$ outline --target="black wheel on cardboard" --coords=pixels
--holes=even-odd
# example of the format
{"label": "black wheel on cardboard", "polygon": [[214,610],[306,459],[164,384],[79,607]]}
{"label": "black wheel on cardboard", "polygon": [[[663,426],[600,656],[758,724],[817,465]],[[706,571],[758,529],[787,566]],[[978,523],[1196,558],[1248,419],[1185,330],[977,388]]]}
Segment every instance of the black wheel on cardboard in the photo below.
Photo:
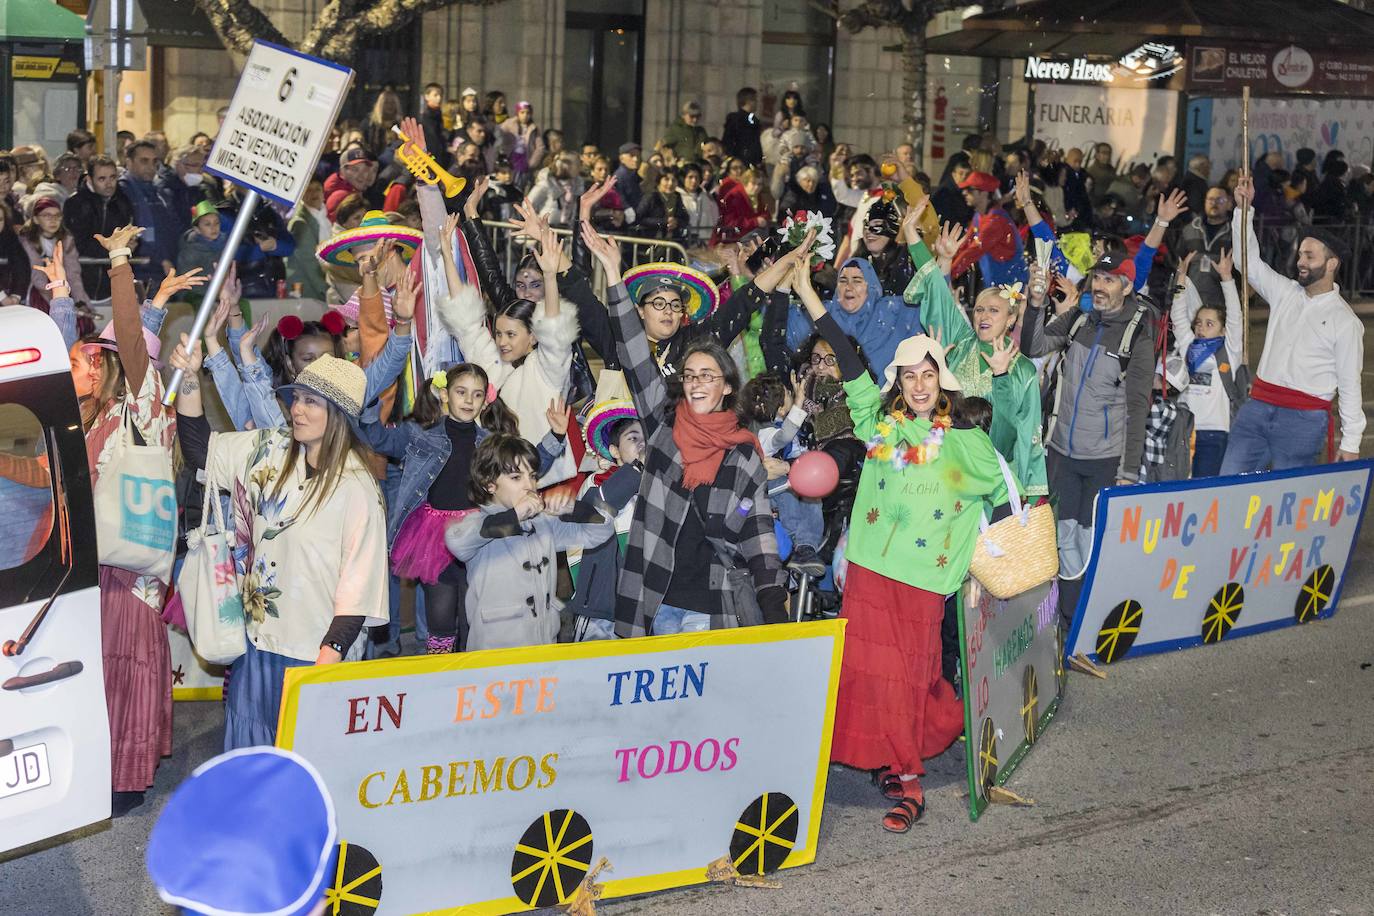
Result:
{"label": "black wheel on cardboard", "polygon": [[1025,739],[1028,744],[1032,744],[1038,739],[1039,706],[1038,681],[1034,665],[1027,665],[1023,678],[1023,700],[1021,711]]}
{"label": "black wheel on cardboard", "polygon": [[1104,621],[1098,635],[1095,651],[1099,659],[1105,663],[1110,663],[1126,655],[1139,633],[1143,618],[1143,606],[1137,601],[1128,598],[1113,608]]}
{"label": "black wheel on cardboard", "polygon": [[1205,644],[1220,642],[1229,632],[1242,612],[1244,601],[1244,589],[1239,583],[1229,582],[1222,586],[1212,597],[1202,622],[1202,637]]}
{"label": "black wheel on cardboard", "polygon": [[1295,617],[1298,623],[1305,623],[1318,617],[1329,604],[1332,597],[1335,580],[1335,573],[1332,566],[1324,564],[1316,569],[1308,576],[1301,589],[1295,604]]}
{"label": "black wheel on cardboard", "polygon": [[382,894],[382,867],[374,855],[366,848],[342,840],[338,845],[337,858],[333,879],[326,889],[325,895],[327,916],[371,916],[379,907]]}
{"label": "black wheel on cardboard", "polygon": [[531,907],[550,907],[568,902],[589,870],[593,854],[593,840],[591,828],[583,816],[572,810],[556,809],[545,813],[531,823],[515,846],[511,869],[512,886],[517,897]]}
{"label": "black wheel on cardboard", "polygon": [[788,795],[777,792],[768,792],[753,800],[740,816],[734,828],[730,844],[730,856],[737,870],[744,875],[761,875],[773,872],[780,867],[795,846],[799,827],[799,808]]}
{"label": "black wheel on cardboard", "polygon": [[988,791],[996,782],[999,764],[996,745],[996,728],[991,718],[985,718],[982,725],[979,743],[977,767],[979,789],[985,800]]}

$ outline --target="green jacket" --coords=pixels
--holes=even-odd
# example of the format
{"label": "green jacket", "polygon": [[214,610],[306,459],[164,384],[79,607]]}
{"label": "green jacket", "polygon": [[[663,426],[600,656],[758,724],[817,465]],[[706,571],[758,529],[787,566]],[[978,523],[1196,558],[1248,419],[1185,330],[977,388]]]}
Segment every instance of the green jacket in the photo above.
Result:
{"label": "green jacket", "polygon": [[680,119],[666,130],[662,138],[664,143],[672,148],[678,160],[690,162],[700,159],[700,144],[708,138],[708,134],[704,127],[688,125]]}
{"label": "green jacket", "polygon": [[928,248],[919,240],[909,248],[917,270],[905,292],[906,303],[919,305],[922,324],[931,336],[938,335],[948,349],[947,364],[960,383],[964,396],[987,398],[994,410],[989,435],[995,447],[1009,463],[1028,496],[1036,497],[1048,495],[1045,451],[1042,439],[1042,414],[1038,375],[1034,363],[1023,355],[1017,355],[1006,375],[994,377],[990,366],[983,356],[993,352],[992,343],[980,342],[963,308],[955,301]]}
{"label": "green jacket", "polygon": [[322,264],[316,254],[320,241],[317,220],[302,206],[288,223],[288,229],[295,241],[295,248],[286,263],[288,289],[300,282],[302,289],[301,294],[302,298],[325,302],[327,289]]}
{"label": "green jacket", "polygon": [[997,505],[1007,500],[1007,487],[991,441],[980,429],[947,429],[935,461],[908,464],[899,469],[890,460],[893,452],[922,444],[933,425],[925,419],[881,415],[881,392],[868,373],[844,384],[856,436],[869,445],[869,455],[864,461],[849,530],[846,558],[866,569],[925,591],[948,596],[959,588],[968,572],[985,504]]}

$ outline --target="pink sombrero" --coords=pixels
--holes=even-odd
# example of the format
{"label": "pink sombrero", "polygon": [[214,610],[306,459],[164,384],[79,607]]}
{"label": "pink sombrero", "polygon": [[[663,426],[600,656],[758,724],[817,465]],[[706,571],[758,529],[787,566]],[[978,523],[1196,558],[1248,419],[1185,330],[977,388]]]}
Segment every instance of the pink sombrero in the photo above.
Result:
{"label": "pink sombrero", "polygon": [[615,462],[610,450],[609,433],[616,423],[622,420],[639,418],[631,400],[613,399],[594,405],[587,414],[584,424],[584,434],[588,447],[605,460]]}
{"label": "pink sombrero", "polygon": [[321,244],[317,250],[317,257],[330,264],[353,267],[357,262],[356,252],[360,247],[369,246],[384,240],[391,240],[397,243],[404,261],[408,263],[414,253],[423,241],[423,232],[403,225],[390,223],[381,210],[370,210],[357,228],[343,231]]}
{"label": "pink sombrero", "polygon": [[720,295],[716,284],[704,273],[684,264],[665,262],[653,262],[634,267],[623,274],[623,280],[633,301],[638,303],[643,295],[657,288],[672,288],[680,294],[686,307],[686,315],[689,323],[696,323],[710,316],[719,305]]}

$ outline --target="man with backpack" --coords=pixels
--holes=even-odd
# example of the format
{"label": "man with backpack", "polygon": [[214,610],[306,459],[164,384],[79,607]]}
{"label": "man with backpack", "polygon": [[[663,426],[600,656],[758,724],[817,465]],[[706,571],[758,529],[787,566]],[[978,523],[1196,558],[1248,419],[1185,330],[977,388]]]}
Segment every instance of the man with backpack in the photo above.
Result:
{"label": "man with backpack", "polygon": [[1046,325],[1043,321],[1044,289],[1034,283],[1022,329],[1022,350],[1033,358],[1064,350],[1057,416],[1048,438],[1047,461],[1051,492],[1058,494],[1058,535],[1061,558],[1061,612],[1071,615],[1077,602],[1081,574],[1090,553],[1095,498],[1099,489],[1116,484],[1133,484],[1139,482],[1157,358],[1154,344],[1156,319],[1152,307],[1134,291],[1135,265],[1127,251],[1108,251],[1096,263],[1087,276],[1090,292],[1078,304],[1070,300],[1057,304],[1057,316]]}

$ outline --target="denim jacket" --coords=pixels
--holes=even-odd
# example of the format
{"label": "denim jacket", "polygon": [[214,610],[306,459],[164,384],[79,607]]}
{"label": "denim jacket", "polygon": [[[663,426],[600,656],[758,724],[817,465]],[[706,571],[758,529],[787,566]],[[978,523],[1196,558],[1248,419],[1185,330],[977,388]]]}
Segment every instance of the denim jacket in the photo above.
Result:
{"label": "denim jacket", "polygon": [[[225,409],[237,429],[245,430],[250,419],[256,429],[274,428],[285,424],[285,417],[276,398],[268,367],[258,351],[256,363],[246,365],[240,364],[236,373],[229,352],[237,353],[243,329],[228,329],[228,346],[205,360],[205,366],[210,369]],[[400,374],[409,355],[412,343],[412,336],[399,336],[392,332],[380,354],[364,371],[366,377],[365,412],[375,399]]]}
{"label": "denim jacket", "polygon": [[[430,488],[451,456],[451,442],[442,422],[427,429],[412,421],[407,421],[392,427],[385,426],[374,416],[365,413],[360,428],[362,441],[375,451],[402,462],[399,482],[388,492],[387,509],[387,544],[393,544],[403,522],[427,500]],[[537,447],[540,464],[538,472],[542,477],[564,450],[565,440],[551,432],[546,434]],[[476,432],[476,443],[480,444],[490,433],[478,425]]]}

